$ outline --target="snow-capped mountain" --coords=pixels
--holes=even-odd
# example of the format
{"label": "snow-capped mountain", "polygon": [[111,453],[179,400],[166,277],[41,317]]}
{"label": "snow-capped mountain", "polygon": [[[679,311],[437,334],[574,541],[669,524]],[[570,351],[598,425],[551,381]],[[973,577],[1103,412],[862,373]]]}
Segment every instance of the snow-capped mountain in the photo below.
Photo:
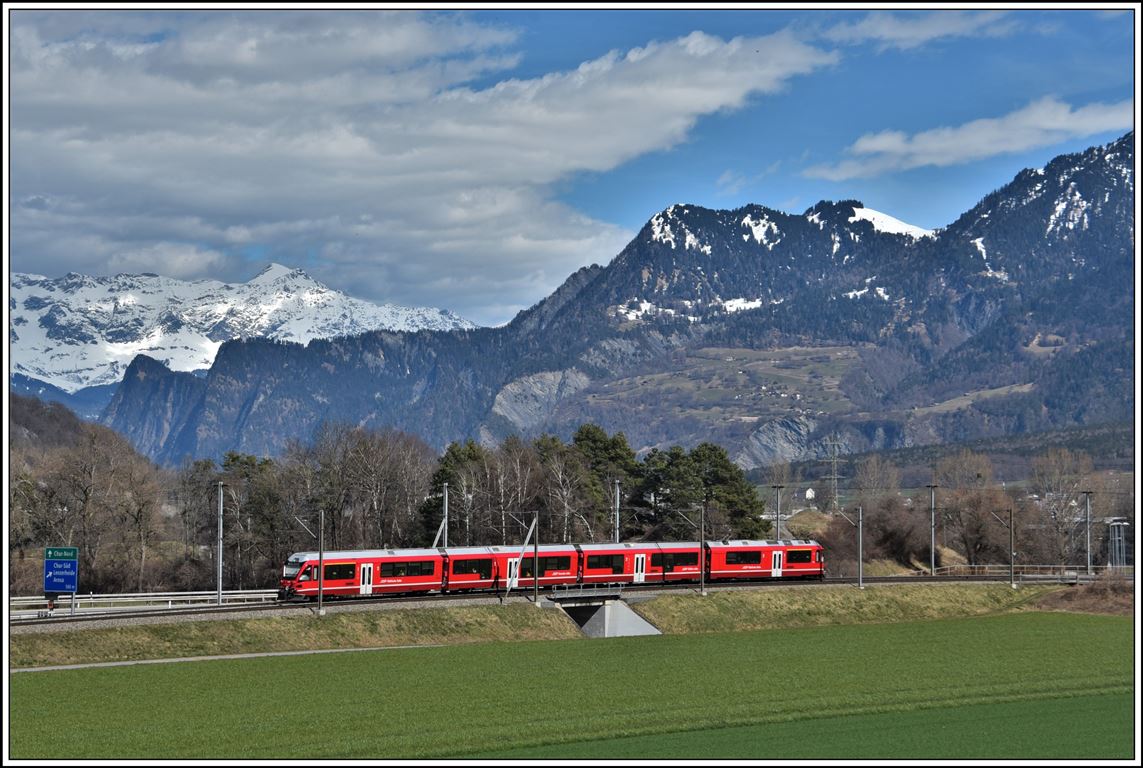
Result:
{"label": "snow-capped mountain", "polygon": [[272,263],[248,282],[232,284],[211,280],[187,282],[151,274],[94,277],[72,273],[57,279],[13,272],[10,287],[10,375],[25,375],[70,393],[86,387],[117,383],[136,354],[146,354],[178,372],[209,369],[221,344],[227,340],[260,337],[301,343],[376,330],[414,331],[470,329],[477,326],[446,310],[370,304],[326,287],[299,270]]}

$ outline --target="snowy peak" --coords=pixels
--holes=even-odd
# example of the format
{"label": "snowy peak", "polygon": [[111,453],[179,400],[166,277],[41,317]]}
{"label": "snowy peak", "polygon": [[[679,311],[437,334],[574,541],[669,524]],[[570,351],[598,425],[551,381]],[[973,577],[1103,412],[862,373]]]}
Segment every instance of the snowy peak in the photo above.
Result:
{"label": "snowy peak", "polygon": [[147,354],[176,372],[209,369],[221,344],[230,339],[261,337],[300,343],[379,330],[407,331],[471,329],[475,325],[445,310],[373,304],[353,298],[320,284],[301,270],[272,263],[247,283],[229,284],[211,280],[186,282],[151,274],[94,277],[72,273],[57,279],[18,273],[11,275],[9,336],[12,374],[22,374],[72,392],[88,386],[117,383],[136,354]]}
{"label": "snowy peak", "polygon": [[651,229],[651,241],[668,245],[672,249],[681,248],[685,250],[693,249],[709,256],[711,252],[711,246],[701,241],[695,233],[687,224],[684,219],[689,210],[687,206],[676,204],[653,216],[648,225]]}

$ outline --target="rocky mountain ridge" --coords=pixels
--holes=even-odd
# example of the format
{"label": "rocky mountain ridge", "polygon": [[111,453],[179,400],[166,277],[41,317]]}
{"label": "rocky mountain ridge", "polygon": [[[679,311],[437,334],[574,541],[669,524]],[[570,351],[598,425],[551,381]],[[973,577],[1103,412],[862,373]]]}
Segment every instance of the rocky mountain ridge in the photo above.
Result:
{"label": "rocky mountain ridge", "polygon": [[725,445],[742,467],[828,455],[832,443],[844,452],[927,444],[1131,419],[1133,410],[1134,132],[1112,143],[1052,160],[1042,169],[1026,170],[942,230],[924,232],[851,200],[822,202],[797,215],[753,205],[727,212],[676,204],[655,215],[610,265],[579,270],[549,297],[501,328],[411,333],[373,332],[303,345],[250,340],[223,343],[208,375],[199,385],[171,386],[170,376],[149,363],[131,366],[103,421],[130,436],[141,450],[167,463],[234,450],[274,456],[288,439],[307,439],[323,420],[395,427],[421,435],[436,448],[471,437],[491,443],[511,434],[569,433],[586,420],[626,434],[641,449],[709,440]]}
{"label": "rocky mountain ridge", "polygon": [[10,373],[34,381],[21,383],[26,390],[43,383],[71,395],[85,388],[119,383],[135,355],[144,354],[177,371],[209,370],[220,345],[227,340],[260,337],[304,343],[313,339],[352,335],[379,329],[405,331],[474,328],[472,324],[446,310],[371,304],[323,286],[303,271],[272,263],[246,283],[223,283],[215,280],[181,281],[152,274],[94,277],[72,273],[57,279],[14,272],[10,284]]}

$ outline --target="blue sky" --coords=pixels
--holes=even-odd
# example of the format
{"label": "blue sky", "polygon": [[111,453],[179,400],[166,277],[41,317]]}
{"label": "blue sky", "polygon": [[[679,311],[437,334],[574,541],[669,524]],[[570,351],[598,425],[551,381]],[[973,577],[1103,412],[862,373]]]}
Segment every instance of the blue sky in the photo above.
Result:
{"label": "blue sky", "polygon": [[270,261],[301,268],[331,287],[377,303],[446,307],[479,324],[499,325],[546,296],[580,266],[609,262],[652,215],[676,202],[732,209],[752,202],[798,214],[822,199],[851,199],[925,229],[944,226],[1023,169],[1117,138],[1135,126],[1137,13],[1127,3],[1098,10],[760,10],[505,10],[438,13],[359,11],[158,11],[23,10],[18,4],[4,9],[9,50],[9,270],[49,276],[149,271],[183,279],[247,280]]}

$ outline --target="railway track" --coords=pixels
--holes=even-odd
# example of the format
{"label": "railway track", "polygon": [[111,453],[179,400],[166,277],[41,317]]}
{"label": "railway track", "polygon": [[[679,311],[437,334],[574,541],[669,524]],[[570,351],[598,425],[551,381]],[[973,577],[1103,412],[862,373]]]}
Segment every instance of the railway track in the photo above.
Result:
{"label": "railway track", "polygon": [[[81,615],[10,617],[9,626],[74,625],[78,627],[96,622],[112,622],[151,618],[217,618],[229,615],[247,617],[252,614],[287,611],[317,611],[317,603],[308,601],[275,602],[271,603],[160,608],[99,610],[84,611]],[[392,595],[355,598],[325,598],[322,608],[359,607],[373,607],[380,608],[429,602],[438,605],[457,605],[477,601],[497,601],[501,596],[490,592],[473,593]],[[706,583],[706,592],[714,592],[750,588],[845,586],[859,584],[858,577],[834,577],[821,580],[789,581],[764,580]],[[1009,581],[1006,576],[979,575],[975,576],[905,576],[863,577],[860,581],[866,584],[931,583],[963,583]],[[624,584],[614,590],[624,596],[697,591],[701,586],[698,582]],[[509,593],[507,599],[511,601],[532,601],[534,593],[532,589],[521,587]],[[540,591],[541,600],[554,594],[549,588]]]}

